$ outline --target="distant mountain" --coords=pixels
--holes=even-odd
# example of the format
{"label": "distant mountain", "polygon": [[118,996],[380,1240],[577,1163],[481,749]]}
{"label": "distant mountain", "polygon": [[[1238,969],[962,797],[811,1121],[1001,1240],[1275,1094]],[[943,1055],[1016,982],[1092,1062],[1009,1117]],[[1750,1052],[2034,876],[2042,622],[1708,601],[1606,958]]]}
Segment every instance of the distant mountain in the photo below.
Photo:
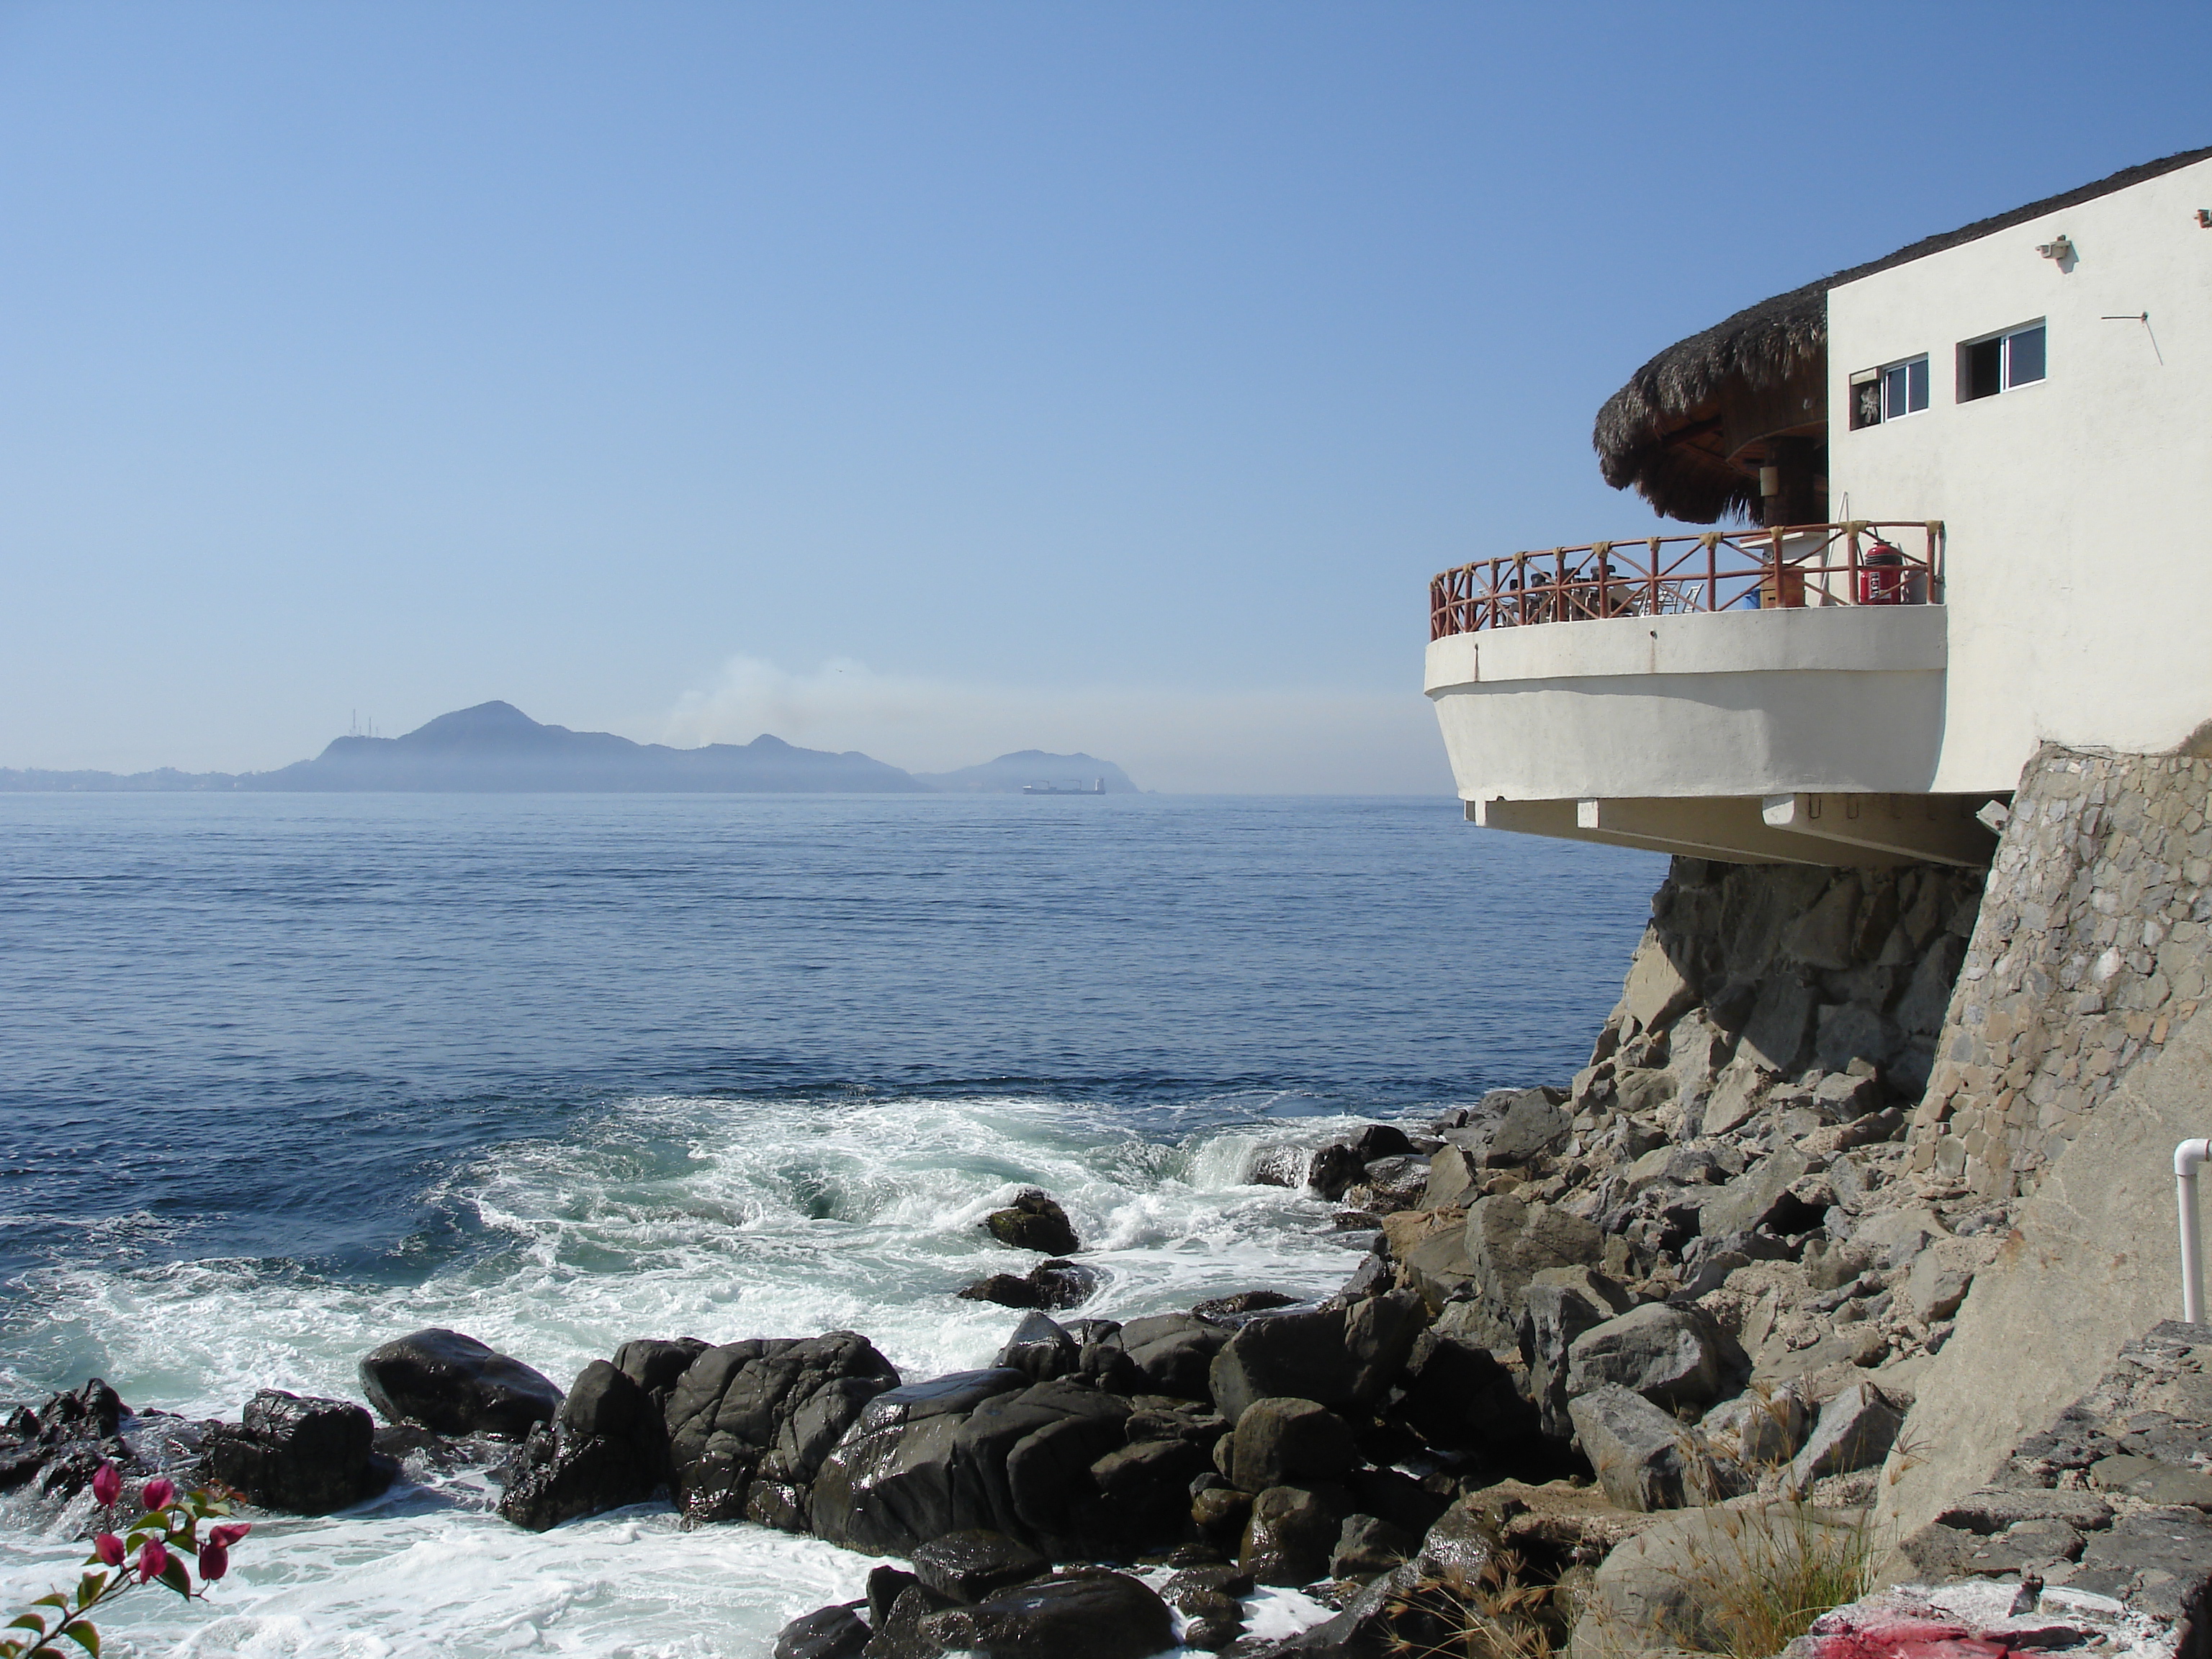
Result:
{"label": "distant mountain", "polygon": [[853,751],[838,754],[799,748],[767,734],[745,745],[719,744],[690,750],[640,744],[609,732],[583,732],[537,722],[505,702],[491,702],[438,717],[398,738],[348,737],[334,739],[317,758],[239,780],[241,789],[512,792],[915,792],[926,787],[904,771]]}
{"label": "distant mountain", "polygon": [[1018,793],[1028,786],[1038,784],[1089,789],[1103,779],[1105,793],[1141,793],[1119,767],[1085,754],[1060,755],[1029,749],[1006,755],[987,763],[944,773],[915,775],[918,781],[935,790],[951,792]]}
{"label": "distant mountain", "polygon": [[537,722],[506,702],[491,702],[441,716],[397,738],[346,737],[334,739],[319,757],[270,772],[242,775],[182,773],[171,769],[135,774],[0,769],[0,791],[80,792],[295,791],[666,793],[916,793],[943,790],[1017,791],[1030,782],[1085,785],[1103,776],[1109,792],[1135,792],[1121,769],[1086,756],[1052,756],[1031,750],[956,772],[919,777],[855,751],[836,753],[799,748],[766,733],[745,745],[720,744],[682,750]]}

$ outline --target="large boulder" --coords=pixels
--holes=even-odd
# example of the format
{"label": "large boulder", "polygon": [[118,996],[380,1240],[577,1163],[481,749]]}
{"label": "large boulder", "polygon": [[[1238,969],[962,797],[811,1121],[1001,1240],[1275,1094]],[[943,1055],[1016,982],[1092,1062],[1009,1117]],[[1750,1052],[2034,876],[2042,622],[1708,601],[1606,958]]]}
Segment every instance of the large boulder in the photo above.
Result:
{"label": "large boulder", "polygon": [[1419,1334],[1409,1354],[1395,1415],[1431,1446],[1444,1451],[1480,1450],[1495,1457],[1509,1457],[1522,1449],[1539,1425],[1537,1413],[1522,1398],[1510,1372],[1486,1349],[1430,1329]]}
{"label": "large boulder", "polygon": [[1294,1481],[1329,1480],[1345,1474],[1358,1460],[1352,1430],[1343,1419],[1314,1401],[1292,1398],[1272,1398],[1257,1401],[1238,1417],[1233,1436],[1230,1477],[1235,1486],[1254,1493]]}
{"label": "large boulder", "polygon": [[956,1435],[955,1455],[979,1494],[987,1518],[978,1522],[1060,1557],[1084,1554],[1115,1528],[1090,1470],[1097,1462],[1123,1444],[1130,1404],[1125,1399],[1068,1381],[1051,1381],[986,1400],[972,1411]]}
{"label": "large boulder", "polygon": [[1535,1274],[1524,1289],[1522,1310],[1517,1329],[1520,1351],[1526,1364],[1528,1394],[1537,1405],[1542,1432],[1564,1440],[1574,1432],[1569,1417],[1569,1356],[1573,1342],[1585,1332],[1625,1313],[1636,1304],[1625,1285],[1588,1267],[1547,1270]]}
{"label": "large boulder", "polygon": [[1508,1194],[1494,1194],[1480,1200],[1469,1211],[1465,1225],[1465,1250],[1470,1268],[1474,1308],[1485,1328],[1478,1334],[1488,1346],[1510,1347],[1516,1342],[1525,1289],[1536,1274],[1548,1269],[1600,1264],[1605,1239],[1595,1224],[1561,1209]]}
{"label": "large boulder", "polygon": [[35,1408],[16,1408],[0,1426],[0,1492],[12,1491],[35,1481],[40,1495],[69,1498],[88,1484],[102,1462],[111,1460],[125,1468],[132,1462],[131,1452],[118,1435],[121,1420],[131,1414],[111,1386],[95,1376],[75,1390],[52,1395]]}
{"label": "large boulder", "polygon": [[862,1337],[848,1331],[805,1340],[754,1340],[708,1349],[689,1365],[670,1396],[665,1413],[673,1499],[689,1522],[746,1519],[795,1531],[806,1529],[808,1492],[823,1460],[870,1401],[898,1385],[897,1371]]}
{"label": "large boulder", "polygon": [[240,1425],[219,1425],[205,1442],[205,1468],[210,1475],[261,1508],[320,1516],[349,1507],[385,1492],[398,1472],[396,1462],[373,1450],[374,1422],[367,1410],[349,1401],[263,1389],[247,1403]]}
{"label": "large boulder", "polygon": [[1023,1277],[997,1273],[969,1284],[957,1293],[963,1299],[985,1301],[1017,1309],[1054,1310],[1075,1307],[1088,1299],[1097,1289],[1103,1276],[1089,1265],[1053,1258],[1035,1266]]}
{"label": "large boulder", "polygon": [[1121,1326],[1117,1334],[1119,1347],[1140,1374],[1150,1392],[1200,1401],[1209,1398],[1208,1375],[1213,1358],[1231,1340],[1231,1331],[1192,1315],[1175,1314],[1134,1319]]}
{"label": "large boulder", "polygon": [[1590,1328],[1575,1339],[1569,1351],[1566,1390],[1570,1399],[1605,1384],[1620,1384],[1668,1409],[1711,1404],[1723,1395],[1723,1365],[1729,1358],[1719,1333],[1695,1311],[1656,1303],[1645,1304]]}
{"label": "large boulder", "polygon": [[1304,1585],[1325,1576],[1341,1528],[1343,1514],[1316,1492],[1297,1486],[1283,1486],[1267,1489],[1254,1498],[1237,1565],[1261,1583],[1287,1587]]}
{"label": "large boulder", "polygon": [[981,1224],[994,1238],[1013,1248],[1033,1250],[1052,1258],[1073,1255],[1080,1249],[1079,1241],[1061,1206],[1040,1189],[1026,1188],[1018,1193],[1011,1206],[988,1214]]}
{"label": "large boulder", "polygon": [[1273,1397],[1304,1398],[1330,1407],[1376,1401],[1395,1381],[1426,1319],[1417,1294],[1398,1291],[1337,1307],[1262,1316],[1243,1326],[1212,1360],[1208,1387],[1217,1409],[1234,1424],[1255,1401]]}
{"label": "large boulder", "polygon": [[561,1390],[540,1372],[462,1333],[432,1328],[385,1343],[359,1361],[360,1379],[369,1404],[390,1423],[412,1423],[447,1436],[488,1435],[520,1440],[538,1424],[550,1421],[562,1401]]}
{"label": "large boulder", "polygon": [[926,1541],[914,1552],[913,1563],[916,1580],[933,1592],[957,1602],[975,1603],[1012,1586],[1047,1576],[1051,1562],[1040,1553],[1003,1534],[986,1529],[970,1528]]}
{"label": "large boulder", "polygon": [[1843,1390],[1824,1405],[1809,1437],[1790,1466],[1790,1485],[1800,1488],[1820,1477],[1873,1467],[1885,1461],[1905,1419],[1905,1411],[1871,1382],[1862,1382]]}
{"label": "large boulder", "polygon": [[1580,1443],[1608,1498],[1621,1509],[1641,1511],[1674,1509],[1710,1502],[1728,1493],[1733,1484],[1699,1437],[1632,1389],[1609,1383],[1573,1400],[1569,1411]]}
{"label": "large boulder", "polygon": [[564,1522],[646,1500],[663,1479],[667,1460],[665,1432],[660,1410],[648,1391],[609,1360],[589,1364],[573,1382],[553,1425],[535,1430],[510,1468],[499,1509],[503,1518],[535,1532],[546,1530]]}
{"label": "large boulder", "polygon": [[1516,1091],[1490,1135],[1484,1149],[1484,1160],[1490,1167],[1519,1166],[1563,1146],[1572,1129],[1570,1114],[1543,1088],[1532,1088]]}
{"label": "large boulder", "polygon": [[840,1605],[823,1607],[789,1622],[780,1631],[773,1652],[775,1659],[856,1659],[871,1640],[872,1630],[851,1606]]}
{"label": "large boulder", "polygon": [[1145,1659],[1175,1645],[1174,1619],[1164,1600],[1143,1583],[1123,1574],[1091,1569],[1064,1573],[1000,1592],[975,1605],[937,1613],[921,1620],[921,1632],[942,1649],[973,1652],[997,1659]]}
{"label": "large boulder", "polygon": [[967,1371],[887,1390],[872,1399],[823,1463],[811,1492],[810,1525],[817,1536],[864,1553],[908,1556],[924,1540],[963,1528],[991,1525],[976,1486],[959,1461],[958,1435],[969,1413],[986,1401],[1029,1386],[1029,1379],[1015,1370]]}
{"label": "large boulder", "polygon": [[1042,1313],[1031,1312],[1022,1320],[994,1360],[994,1367],[1017,1370],[1034,1381],[1044,1381],[1078,1370],[1082,1350],[1069,1332]]}

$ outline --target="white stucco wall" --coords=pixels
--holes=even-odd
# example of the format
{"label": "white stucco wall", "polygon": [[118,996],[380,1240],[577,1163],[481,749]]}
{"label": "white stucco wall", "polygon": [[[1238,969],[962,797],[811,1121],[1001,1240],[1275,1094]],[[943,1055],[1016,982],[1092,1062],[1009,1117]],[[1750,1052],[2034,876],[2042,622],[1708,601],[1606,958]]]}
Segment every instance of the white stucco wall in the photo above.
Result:
{"label": "white stucco wall", "polygon": [[[1829,298],[1830,500],[1834,518],[1947,521],[1949,682],[1936,790],[2009,789],[2038,741],[2138,750],[2169,749],[2212,714],[2212,231],[2197,223],[2197,209],[2212,209],[2211,161],[1833,289]],[[2047,321],[2048,379],[1974,402],[1956,402],[1954,357],[1958,343],[2039,319]],[[1855,432],[1848,428],[1850,375],[1925,352],[1930,358],[1932,400],[1927,411]],[[2067,270],[2033,251],[2063,232],[2078,255]]]}
{"label": "white stucco wall", "polygon": [[1429,646],[1426,678],[1463,799],[1751,796],[1791,791],[1914,793],[1929,790],[1944,727],[1945,608],[1923,606],[1732,612],[1553,623],[1445,638]]}

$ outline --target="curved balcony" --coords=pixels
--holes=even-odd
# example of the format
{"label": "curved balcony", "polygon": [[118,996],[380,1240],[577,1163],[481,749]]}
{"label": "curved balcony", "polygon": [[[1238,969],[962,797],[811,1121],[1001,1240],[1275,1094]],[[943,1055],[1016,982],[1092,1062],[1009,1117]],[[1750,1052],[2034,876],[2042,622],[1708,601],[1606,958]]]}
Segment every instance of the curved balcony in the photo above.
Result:
{"label": "curved balcony", "polygon": [[1724,857],[1856,863],[1909,855],[1971,857],[1978,825],[1960,835],[1947,802],[1940,831],[1885,832],[1895,846],[1838,848],[1808,825],[1863,822],[1859,804],[1880,795],[1885,822],[1929,795],[1943,734],[1948,645],[1941,525],[1859,522],[1589,544],[1480,561],[1442,574],[1433,580],[1425,681],[1470,817],[1504,826]]}

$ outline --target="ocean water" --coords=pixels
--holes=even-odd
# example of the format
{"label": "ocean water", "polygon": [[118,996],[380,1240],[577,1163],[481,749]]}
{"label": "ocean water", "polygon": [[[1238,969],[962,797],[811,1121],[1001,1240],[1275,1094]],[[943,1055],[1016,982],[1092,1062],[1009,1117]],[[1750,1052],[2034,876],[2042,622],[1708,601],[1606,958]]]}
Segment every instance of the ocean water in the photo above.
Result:
{"label": "ocean water", "polygon": [[[1126,1319],[1241,1288],[1328,1291],[1356,1261],[1317,1201],[1245,1180],[1261,1146],[1320,1143],[1358,1120],[1414,1121],[1501,1085],[1563,1079],[1584,1060],[1664,870],[1657,857],[1473,830],[1450,800],[1158,798],[11,796],[0,810],[0,1401],[27,1400],[100,1374],[134,1406],[229,1418],[261,1386],[355,1396],[360,1353],[424,1324],[466,1329],[563,1382],[629,1337],[866,1334],[910,1377],[987,1363],[1018,1316],[951,1294],[981,1273],[1021,1263],[983,1238],[976,1219],[1030,1183],[1062,1200],[1105,1281],[1085,1312]],[[422,1474],[356,1514],[261,1521],[210,1599],[187,1608],[151,1589],[117,1611],[109,1651],[190,1655],[763,1655],[789,1616],[856,1594],[872,1559],[747,1525],[686,1531],[651,1504],[531,1536],[499,1522],[481,1474]],[[77,1511],[52,1512],[21,1496],[0,1502],[0,1595],[27,1601],[80,1559]],[[1288,1630],[1302,1612],[1285,1595],[1261,1611]]]}

